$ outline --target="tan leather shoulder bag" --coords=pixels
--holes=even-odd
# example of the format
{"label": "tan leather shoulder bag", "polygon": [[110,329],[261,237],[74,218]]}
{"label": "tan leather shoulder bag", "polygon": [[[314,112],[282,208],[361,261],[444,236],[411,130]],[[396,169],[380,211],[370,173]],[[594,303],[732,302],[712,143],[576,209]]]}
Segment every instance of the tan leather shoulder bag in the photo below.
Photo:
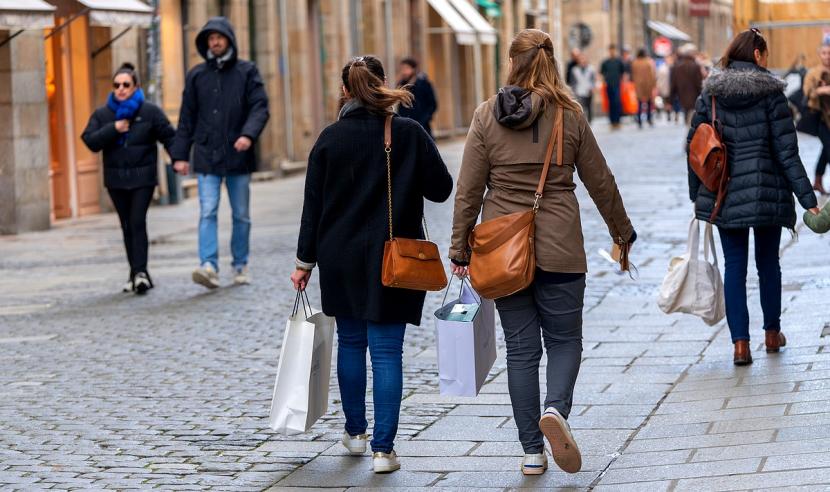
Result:
{"label": "tan leather shoulder bag", "polygon": [[440,291],[446,287],[448,280],[441,259],[438,247],[435,243],[429,241],[428,231],[424,219],[424,229],[427,240],[396,238],[393,234],[391,165],[391,130],[392,116],[388,115],[385,122],[384,143],[387,165],[388,214],[389,226],[389,240],[385,242],[382,269],[382,284],[387,287],[399,288],[424,291]]}
{"label": "tan leather shoulder bag", "polygon": [[527,288],[534,280],[536,265],[534,241],[535,241],[535,217],[539,208],[552,158],[554,142],[557,150],[557,166],[563,166],[563,144],[564,110],[560,107],[557,111],[548,146],[541,176],[536,190],[534,206],[525,212],[517,212],[483,222],[474,228],[469,237],[469,244],[472,250],[469,267],[470,281],[476,291],[482,296],[489,299],[495,299],[507,296]]}

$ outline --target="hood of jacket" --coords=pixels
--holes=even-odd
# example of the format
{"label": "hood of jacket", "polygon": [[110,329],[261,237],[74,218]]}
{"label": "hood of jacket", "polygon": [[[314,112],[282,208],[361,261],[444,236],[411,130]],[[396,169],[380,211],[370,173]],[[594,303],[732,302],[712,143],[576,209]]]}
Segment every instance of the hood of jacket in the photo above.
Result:
{"label": "hood of jacket", "polygon": [[208,54],[208,37],[211,32],[216,32],[228,38],[229,42],[229,49],[233,49],[229,62],[236,61],[238,50],[235,35],[232,25],[227,18],[219,16],[211,18],[200,31],[197,36],[195,42],[199,54],[207,61],[211,60]]}
{"label": "hood of jacket", "polygon": [[515,86],[505,86],[498,91],[493,111],[497,122],[505,127],[516,130],[521,130],[530,127],[536,120],[542,112],[542,98],[526,89]]}
{"label": "hood of jacket", "polygon": [[713,96],[727,105],[734,106],[753,103],[767,96],[784,90],[786,83],[767,70],[753,63],[736,61],[731,63],[726,69],[715,71],[709,78],[704,81],[703,89],[709,96]]}

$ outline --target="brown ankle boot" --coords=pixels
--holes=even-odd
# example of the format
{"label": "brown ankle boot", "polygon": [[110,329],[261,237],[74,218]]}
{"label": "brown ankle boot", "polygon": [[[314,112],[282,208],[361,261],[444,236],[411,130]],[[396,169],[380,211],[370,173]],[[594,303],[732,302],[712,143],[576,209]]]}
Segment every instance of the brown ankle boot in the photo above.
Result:
{"label": "brown ankle boot", "polygon": [[780,347],[786,346],[786,338],[783,333],[779,331],[767,330],[765,334],[766,353],[777,353],[780,351]]}
{"label": "brown ankle boot", "polygon": [[739,340],[734,343],[734,354],[733,361],[736,366],[742,366],[747,365],[752,363],[752,358],[750,350],[749,341],[747,340]]}

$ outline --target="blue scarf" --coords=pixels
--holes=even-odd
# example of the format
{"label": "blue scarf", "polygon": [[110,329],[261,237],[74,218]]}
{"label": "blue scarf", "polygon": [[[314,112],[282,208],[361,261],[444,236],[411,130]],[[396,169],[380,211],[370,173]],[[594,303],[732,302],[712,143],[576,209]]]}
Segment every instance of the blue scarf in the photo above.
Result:
{"label": "blue scarf", "polygon": [[[132,120],[145,100],[144,94],[141,88],[138,88],[129,99],[122,101],[118,101],[114,96],[114,92],[109,94],[107,102],[107,107],[115,112],[116,121],[124,119]],[[125,144],[127,136],[130,132],[124,132],[120,137],[117,144],[121,146]]]}

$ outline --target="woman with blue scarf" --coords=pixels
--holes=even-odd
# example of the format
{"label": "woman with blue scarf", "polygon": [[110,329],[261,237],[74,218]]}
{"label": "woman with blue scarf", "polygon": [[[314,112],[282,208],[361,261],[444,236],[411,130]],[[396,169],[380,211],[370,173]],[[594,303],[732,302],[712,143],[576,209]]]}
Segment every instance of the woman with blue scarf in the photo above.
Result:
{"label": "woman with blue scarf", "polygon": [[113,91],[109,96],[106,105],[97,109],[92,115],[82,135],[83,142],[94,152],[103,151],[104,173],[104,182],[120,219],[130,270],[129,279],[123,291],[144,294],[154,286],[147,270],[148,254],[148,239],[146,227],[146,216],[157,182],[157,143],[161,142],[168,151],[176,132],[160,108],[144,100],[137,73],[133,64],[125,63],[116,72],[113,78]]}

